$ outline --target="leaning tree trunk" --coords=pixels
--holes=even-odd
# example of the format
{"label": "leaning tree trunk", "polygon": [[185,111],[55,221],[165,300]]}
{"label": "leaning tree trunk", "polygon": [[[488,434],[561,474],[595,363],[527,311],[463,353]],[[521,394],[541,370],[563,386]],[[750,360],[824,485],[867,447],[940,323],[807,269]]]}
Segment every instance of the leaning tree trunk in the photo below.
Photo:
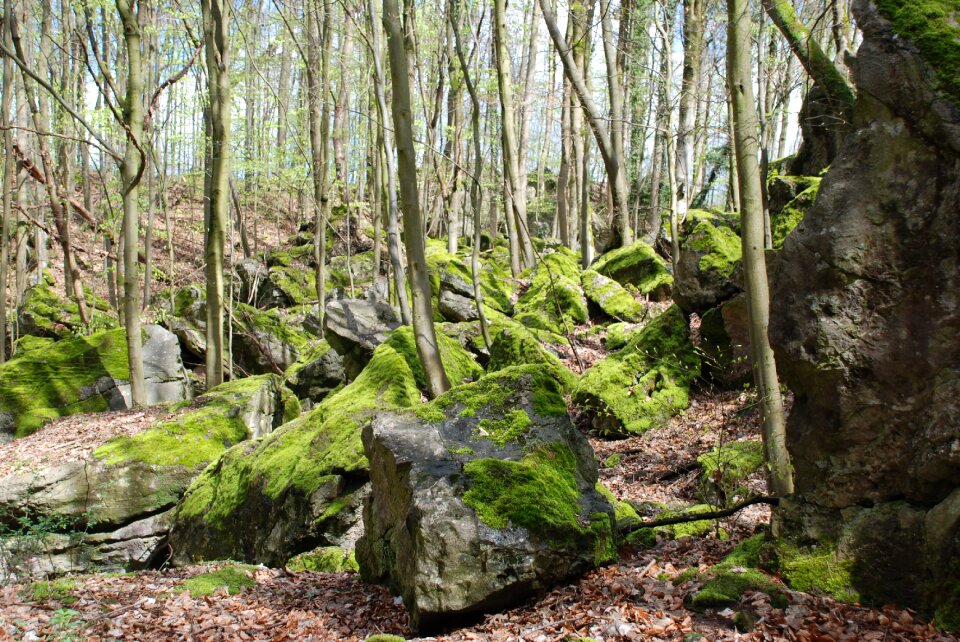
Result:
{"label": "leaning tree trunk", "polygon": [[396,0],[383,0],[383,23],[387,34],[391,76],[393,85],[393,119],[398,157],[398,172],[403,213],[404,238],[407,250],[408,279],[413,298],[413,325],[417,350],[425,373],[428,392],[431,397],[437,397],[450,387],[441,359],[433,321],[432,297],[425,255],[425,245],[417,179],[416,157],[413,140],[409,69],[399,8]]}
{"label": "leaning tree trunk", "polygon": [[742,246],[749,319],[749,332],[755,379],[760,396],[763,419],[763,435],[769,470],[770,486],[775,495],[784,496],[793,492],[792,473],[785,438],[785,421],[774,356],[767,334],[769,318],[769,292],[764,251],[763,209],[757,138],[758,125],[754,99],[750,50],[752,24],[748,0],[728,0],[728,32],[727,65],[728,81],[733,107],[735,145],[742,212]]}
{"label": "leaning tree trunk", "polygon": [[122,233],[124,242],[123,257],[123,304],[124,324],[130,374],[131,398],[133,406],[141,406],[147,403],[144,375],[140,317],[139,266],[138,252],[139,246],[139,221],[138,186],[147,165],[147,160],[143,146],[144,113],[143,98],[143,73],[141,53],[141,33],[137,14],[127,0],[116,0],[116,5],[123,28],[127,54],[127,73],[125,106],[123,115],[127,138],[125,154],[121,166],[123,209]]}

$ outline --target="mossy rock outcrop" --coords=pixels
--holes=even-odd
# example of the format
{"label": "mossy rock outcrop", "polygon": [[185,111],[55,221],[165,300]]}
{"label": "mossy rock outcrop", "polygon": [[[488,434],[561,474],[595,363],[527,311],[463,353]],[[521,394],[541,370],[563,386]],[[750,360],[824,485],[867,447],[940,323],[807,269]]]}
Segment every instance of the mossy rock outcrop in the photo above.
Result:
{"label": "mossy rock outcrop", "polygon": [[[0,435],[23,437],[35,431],[54,418],[88,412],[96,412],[130,407],[129,368],[124,330],[116,329],[99,332],[90,336],[65,339],[49,345],[43,349],[23,351],[20,355],[0,366]],[[159,326],[149,325],[143,328],[144,371],[147,387],[147,403],[183,400],[192,394],[180,358],[180,350],[176,337]]]}
{"label": "mossy rock outcrop", "polygon": [[29,288],[24,292],[22,302],[18,309],[17,323],[20,334],[47,337],[55,339],[67,338],[83,334],[91,330],[111,329],[117,326],[116,316],[110,314],[112,309],[108,302],[87,291],[85,297],[85,302],[90,322],[88,327],[83,324],[76,301],[59,296],[53,289],[53,280],[46,276],[41,282]]}
{"label": "mossy rock outcrop", "polygon": [[810,178],[808,182],[809,186],[777,211],[771,211],[771,232],[774,249],[781,249],[786,238],[801,222],[809,209],[815,204],[820,186],[820,178]]}
{"label": "mossy rock outcrop", "polygon": [[[438,298],[444,290],[472,301],[474,297],[473,279],[469,249],[455,255],[448,253],[445,243],[430,239],[427,244],[426,253],[427,264],[433,295]],[[479,275],[481,294],[485,305],[500,313],[510,315],[513,311],[512,299],[515,289],[515,284],[509,273],[486,252],[480,261]],[[454,322],[459,319],[449,319]]]}
{"label": "mossy rock outcrop", "polygon": [[764,455],[763,446],[760,440],[745,440],[723,444],[696,458],[701,468],[701,492],[708,500],[720,505],[726,505],[735,501],[738,495],[741,499],[745,498],[745,483],[747,478],[764,467]]}
{"label": "mossy rock outcrop", "polygon": [[585,323],[589,318],[587,302],[581,286],[579,262],[579,257],[569,249],[561,247],[546,256],[533,268],[529,286],[516,303],[514,320],[532,329],[546,331],[559,335],[564,335],[575,326]]}
{"label": "mossy rock outcrop", "polygon": [[687,321],[677,307],[673,307],[646,326],[626,347],[598,362],[583,374],[575,387],[572,398],[574,403],[583,409],[593,431],[598,435],[610,437],[621,437],[645,432],[668,421],[671,417],[686,409],[689,404],[689,387],[700,374],[700,358],[690,340]]}
{"label": "mossy rock outcrop", "polygon": [[700,347],[704,373],[714,384],[730,389],[739,389],[752,380],[747,299],[745,294],[740,294],[703,314],[701,318],[701,342]]}
{"label": "mossy rock outcrop", "polygon": [[564,392],[569,393],[575,384],[578,377],[564,365],[558,357],[544,348],[541,341],[525,327],[515,322],[505,320],[493,325],[490,330],[492,342],[490,352],[490,358],[487,367],[488,373],[520,365],[537,365],[545,369],[563,384]]}
{"label": "mossy rock outcrop", "polygon": [[302,572],[306,571],[325,572],[348,572],[355,573],[360,571],[353,551],[335,546],[328,546],[318,548],[295,556],[286,562],[285,568],[289,572]]}
{"label": "mossy rock outcrop", "polygon": [[685,312],[702,314],[740,292],[742,287],[736,282],[734,274],[741,261],[741,240],[734,230],[718,221],[701,220],[683,239],[680,246],[680,257],[674,274],[673,299]]}
{"label": "mossy rock outcrop", "polygon": [[751,591],[763,592],[770,596],[775,606],[783,609],[787,604],[784,588],[759,569],[761,559],[764,549],[768,546],[766,535],[758,534],[743,541],[723,560],[703,573],[697,575],[696,580],[703,585],[690,599],[690,604],[696,608],[724,608],[738,605],[746,592]]}
{"label": "mossy rock outcrop", "polygon": [[628,284],[637,288],[641,294],[648,295],[654,300],[659,301],[668,298],[673,280],[663,260],[649,245],[641,240],[630,245],[613,250],[602,255],[590,266],[591,269],[624,285]]}
{"label": "mossy rock outcrop", "polygon": [[[654,547],[659,540],[673,540],[685,537],[707,537],[715,532],[720,539],[724,539],[728,536],[724,529],[718,528],[715,520],[704,519],[690,522],[634,530],[627,535],[626,540],[639,547],[646,548]],[[697,504],[692,506],[677,508],[670,508],[663,506],[653,514],[652,520],[667,519],[694,515],[716,511],[716,507],[706,504]],[[624,518],[633,517],[628,515]]]}
{"label": "mossy rock outcrop", "polygon": [[586,298],[600,312],[602,316],[622,322],[635,323],[643,321],[647,314],[646,308],[626,289],[616,281],[593,270],[587,270],[582,273],[581,281]]}
{"label": "mossy rock outcrop", "polygon": [[[276,565],[284,564],[291,556],[319,545],[351,547],[358,534],[359,506],[367,490],[367,462],[360,439],[361,429],[385,409],[408,407],[419,403],[425,383],[410,327],[400,329],[374,351],[373,358],[354,381],[317,405],[313,410],[261,439],[235,446],[207,468],[193,484],[178,508],[171,538],[175,560],[186,563],[204,559],[232,559]],[[448,376],[454,380],[480,375],[480,368],[456,341],[443,336],[439,345]]]}
{"label": "mossy rock outcrop", "polygon": [[[116,437],[95,448],[87,459],[0,479],[0,512],[6,519],[45,520],[55,525],[42,550],[23,556],[23,565],[39,572],[62,572],[101,568],[144,568],[159,554],[172,521],[172,509],[201,469],[232,445],[264,433],[299,414],[298,402],[275,375],[267,375],[225,383],[183,407],[174,417],[157,422],[141,433]],[[27,538],[12,537],[4,546],[23,549]]]}
{"label": "mossy rock outcrop", "polygon": [[288,387],[302,400],[318,402],[335,390],[346,383],[346,375],[343,365],[343,360],[337,352],[333,350],[326,340],[321,339],[312,342],[303,349],[297,361],[284,372],[284,379]]}
{"label": "mossy rock outcrop", "polygon": [[357,557],[364,580],[386,584],[402,596],[414,626],[429,629],[454,619],[516,604],[536,591],[616,558],[613,530],[613,512],[607,500],[596,489],[597,469],[592,450],[567,416],[560,383],[541,367],[534,365],[508,368],[452,390],[413,411],[380,414],[363,432],[364,446],[371,463],[372,492],[364,510],[365,534],[357,544]]}

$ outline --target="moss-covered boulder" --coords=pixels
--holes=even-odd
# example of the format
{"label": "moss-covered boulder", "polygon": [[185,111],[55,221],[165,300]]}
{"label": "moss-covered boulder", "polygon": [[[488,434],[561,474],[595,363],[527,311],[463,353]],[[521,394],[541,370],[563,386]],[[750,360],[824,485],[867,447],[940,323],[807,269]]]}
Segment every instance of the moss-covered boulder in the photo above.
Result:
{"label": "moss-covered boulder", "polygon": [[325,572],[348,572],[355,573],[360,571],[353,551],[335,546],[324,546],[292,557],[285,565],[286,570],[293,573],[306,571]]}
{"label": "moss-covered boulder", "polygon": [[761,469],[764,464],[764,454],[762,442],[758,439],[732,442],[720,445],[710,451],[699,456],[697,461],[701,468],[701,490],[704,497],[715,504],[724,505],[735,502],[738,496],[743,500],[747,492],[744,485],[748,477]]}
{"label": "moss-covered boulder", "polygon": [[626,289],[616,281],[593,270],[588,270],[582,273],[581,280],[584,292],[589,302],[599,313],[594,315],[616,320],[621,322],[636,323],[642,321],[646,316],[646,308]]}
{"label": "moss-covered boulder", "polygon": [[357,544],[357,557],[364,580],[386,584],[402,596],[414,626],[427,629],[465,615],[479,613],[521,602],[533,592],[616,558],[613,530],[613,512],[607,500],[596,490],[597,469],[592,450],[567,416],[560,382],[538,366],[518,366],[488,375],[473,383],[455,388],[415,411],[380,414],[363,432],[364,446],[371,463],[372,494],[364,510],[365,534]]}
{"label": "moss-covered boulder", "polygon": [[254,374],[274,373],[281,374],[296,362],[301,352],[311,340],[310,336],[301,329],[302,324],[292,323],[290,314],[280,309],[260,310],[252,306],[238,303],[234,305],[233,354],[235,362],[243,372]]}
{"label": "moss-covered boulder", "polygon": [[18,329],[20,334],[46,337],[58,339],[84,334],[90,331],[102,330],[116,327],[117,323],[116,314],[111,314],[112,308],[107,301],[95,296],[92,292],[86,292],[85,303],[89,318],[89,327],[83,324],[76,301],[59,296],[54,290],[53,280],[45,275],[43,280],[27,289],[17,310]]}
{"label": "moss-covered boulder", "polygon": [[756,591],[768,594],[776,607],[784,608],[787,604],[784,588],[774,580],[759,569],[761,555],[767,544],[766,535],[758,534],[743,541],[723,560],[706,571],[697,575],[695,580],[702,585],[690,598],[691,605],[696,608],[720,608],[736,606],[748,591]]}
{"label": "moss-covered boulder", "polygon": [[689,404],[689,387],[700,374],[700,358],[690,340],[688,323],[675,305],[652,322],[624,348],[600,361],[583,373],[573,392],[573,402],[584,410],[593,431],[602,436],[619,437],[642,433],[667,421],[674,415],[686,409]]}
{"label": "moss-covered boulder", "polygon": [[[142,568],[150,564],[164,542],[172,520],[172,509],[201,469],[232,445],[262,434],[299,414],[299,403],[274,374],[225,383],[175,411],[174,416],[155,423],[142,433],[116,437],[95,448],[86,459],[0,480],[0,513],[5,519],[53,525],[44,548],[22,558],[23,565],[42,572],[61,572],[100,568]],[[21,546],[24,538],[14,537],[8,545]]]}
{"label": "moss-covered boulder", "polygon": [[561,247],[544,257],[532,270],[529,286],[517,301],[515,308],[515,320],[531,329],[548,331],[563,336],[575,326],[585,323],[589,318],[587,302],[582,289],[580,276],[579,257],[569,249]]}
{"label": "moss-covered boulder", "polygon": [[[428,240],[426,251],[427,267],[434,296],[438,297],[445,291],[471,301],[475,298],[469,250],[464,253],[452,254],[448,252],[445,244],[436,240]],[[486,306],[503,314],[513,313],[512,297],[515,289],[515,284],[509,273],[495,260],[486,253],[480,263],[479,279],[482,297]],[[450,318],[451,321],[466,320]]]}
{"label": "moss-covered boulder", "polygon": [[701,318],[701,336],[700,353],[702,358],[704,374],[715,384],[730,389],[739,389],[752,380],[752,364],[750,352],[748,313],[746,294],[740,294],[703,314]]}
{"label": "moss-covered boulder", "polygon": [[[374,351],[373,358],[354,381],[317,405],[313,410],[261,439],[235,446],[203,471],[179,506],[171,538],[175,560],[186,563],[204,559],[234,559],[280,566],[297,553],[322,545],[350,547],[358,535],[359,508],[367,488],[367,462],[360,439],[361,430],[380,411],[419,404],[425,383],[410,327],[400,329]],[[479,376],[480,368],[457,342],[444,336],[440,340],[441,357],[451,381]]]}
{"label": "moss-covered boulder", "polygon": [[[20,355],[0,366],[0,434],[22,437],[33,432],[52,419],[73,414],[131,407],[129,384],[129,368],[124,330],[116,329],[104,331],[88,336],[61,340],[42,349],[22,351]],[[176,337],[159,326],[149,325],[143,328],[144,371],[148,403],[182,400],[192,395],[180,358],[180,350]]]}
{"label": "moss-covered boulder", "polygon": [[397,309],[382,301],[376,295],[363,299],[341,298],[327,303],[323,320],[323,335],[336,352],[342,356],[345,371],[348,379],[356,378],[372,357],[376,348],[384,342],[390,334],[401,325],[400,313]]}
{"label": "moss-covered boulder", "polygon": [[701,314],[737,294],[741,289],[733,275],[741,260],[741,240],[734,230],[721,223],[701,220],[681,242],[678,265],[674,271],[673,299],[684,312]]}
{"label": "moss-covered boulder", "polygon": [[558,357],[544,348],[541,341],[524,326],[508,320],[503,320],[493,325],[490,330],[492,342],[490,352],[490,357],[487,367],[488,373],[520,365],[536,365],[542,367],[563,384],[564,393],[570,393],[578,377],[564,365]]}
{"label": "moss-covered boulder", "polygon": [[637,288],[642,294],[650,296],[652,300],[660,301],[668,298],[673,280],[662,258],[647,244],[641,240],[633,244],[613,250],[602,255],[591,265],[591,269],[624,285],[629,284]]}
{"label": "moss-covered boulder", "polygon": [[803,219],[805,215],[815,203],[819,191],[820,181],[817,177],[809,180],[809,186],[777,211],[771,211],[771,232],[774,249],[781,249],[788,234],[794,230]]}

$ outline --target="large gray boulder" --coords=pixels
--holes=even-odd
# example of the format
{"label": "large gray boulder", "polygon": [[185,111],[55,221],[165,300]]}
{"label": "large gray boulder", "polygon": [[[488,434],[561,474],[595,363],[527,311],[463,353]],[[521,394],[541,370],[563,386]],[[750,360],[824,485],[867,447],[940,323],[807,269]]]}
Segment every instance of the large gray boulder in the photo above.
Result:
{"label": "large gray boulder", "polygon": [[445,319],[454,323],[474,321],[479,320],[479,314],[474,300],[450,290],[441,290],[438,302],[438,308]]}
{"label": "large gray boulder", "polygon": [[679,260],[674,272],[673,299],[684,312],[702,314],[734,296],[742,290],[734,277],[741,260],[741,239],[733,229],[723,221],[707,212],[698,212],[702,217],[681,242]]}
{"label": "large gray boulder", "polygon": [[457,387],[415,412],[381,413],[363,432],[364,447],[369,459],[372,491],[364,509],[365,534],[357,544],[357,558],[364,580],[386,584],[403,598],[414,626],[425,630],[470,615],[504,607],[523,601],[532,593],[616,558],[613,536],[613,513],[608,501],[596,490],[597,468],[592,449],[568,418],[559,382],[538,366],[518,366],[491,374],[472,384]]}
{"label": "large gray boulder", "polygon": [[349,379],[355,379],[370,360],[376,347],[383,343],[393,330],[401,326],[400,316],[397,309],[382,301],[372,293],[367,299],[351,299],[345,298],[329,301],[326,306],[323,331],[324,337],[335,351],[343,357],[344,368]]}
{"label": "large gray boulder", "polygon": [[[853,70],[859,94],[853,129],[823,181],[817,202],[785,243],[773,285],[770,336],[776,348],[778,367],[797,398],[786,430],[796,478],[796,496],[777,513],[784,533],[802,543],[814,543],[848,565],[849,581],[864,602],[882,604],[892,600],[944,618],[953,612],[953,626],[960,626],[960,588],[956,585],[960,563],[960,374],[960,104],[955,76],[942,76],[942,56],[957,56],[960,45],[955,35],[960,12],[954,3],[938,2],[943,14],[909,22],[910,6],[904,3],[900,19],[882,13],[872,1],[854,0],[854,11],[865,38]],[[943,48],[939,54],[930,49],[932,43]]]}

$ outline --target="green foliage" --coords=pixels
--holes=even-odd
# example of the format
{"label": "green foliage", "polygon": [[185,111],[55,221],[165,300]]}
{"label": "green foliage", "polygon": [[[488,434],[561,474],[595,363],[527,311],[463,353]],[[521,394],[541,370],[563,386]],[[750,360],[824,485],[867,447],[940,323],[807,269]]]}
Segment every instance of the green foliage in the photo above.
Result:
{"label": "green foliage", "polygon": [[82,632],[84,625],[80,618],[80,613],[72,609],[61,608],[55,611],[50,619],[49,624],[51,632],[49,639],[53,642],[79,642],[83,639]]}
{"label": "green foliage", "polygon": [[188,590],[193,598],[207,596],[225,589],[229,595],[234,595],[246,588],[250,588],[256,584],[252,574],[257,570],[256,566],[232,564],[211,572],[197,575],[183,581],[182,590]]}
{"label": "green foliage", "polygon": [[913,42],[938,77],[942,90],[956,102],[960,104],[960,8],[955,0],[877,0],[876,5],[885,16],[890,19],[897,33]]}
{"label": "green foliage", "polygon": [[96,449],[93,454],[110,465],[134,460],[164,466],[179,465],[191,467],[214,460],[229,447],[250,437],[249,430],[242,413],[257,393],[273,394],[275,388],[278,392],[276,401],[280,407],[284,407],[286,416],[299,415],[299,404],[291,392],[281,385],[276,375],[261,375],[232,381],[220,385],[195,400],[191,405],[192,410],[173,419],[161,422],[138,434],[115,437]]}
{"label": "green foliage", "polygon": [[700,358],[689,339],[689,328],[679,309],[674,306],[649,324],[624,348],[597,363],[582,375],[573,392],[573,402],[594,414],[593,427],[599,434],[606,435],[639,434],[663,423],[689,406],[689,386],[700,374]]}
{"label": "green foliage", "polygon": [[360,571],[353,551],[334,546],[332,547],[321,547],[308,552],[302,553],[290,559],[285,566],[289,572],[313,571],[318,572],[348,572],[355,573]]}
{"label": "green foliage", "polygon": [[406,638],[400,636],[389,634],[384,634],[375,634],[366,638],[365,642],[406,642]]}
{"label": "green foliage", "polygon": [[118,329],[100,332],[90,336],[61,340],[44,350],[33,350],[23,353],[0,366],[0,389],[4,393],[0,398],[0,413],[11,413],[16,424],[15,437],[22,437],[32,433],[51,419],[78,413],[108,410],[108,401],[92,387],[102,376],[124,381],[130,378],[124,330]]}

